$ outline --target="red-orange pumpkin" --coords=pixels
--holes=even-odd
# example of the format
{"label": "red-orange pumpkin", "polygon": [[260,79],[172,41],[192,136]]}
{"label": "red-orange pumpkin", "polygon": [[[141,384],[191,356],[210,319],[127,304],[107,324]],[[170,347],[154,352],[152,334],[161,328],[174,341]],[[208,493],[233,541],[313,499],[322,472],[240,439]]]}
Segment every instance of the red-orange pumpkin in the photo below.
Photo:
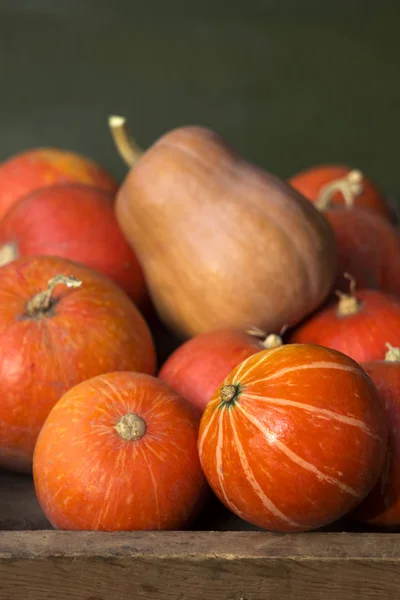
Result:
{"label": "red-orange pumpkin", "polygon": [[354,519],[381,527],[398,528],[400,524],[400,353],[399,349],[391,347],[387,352],[385,360],[366,362],[362,366],[372,379],[384,404],[387,415],[389,428],[388,445],[385,465],[379,479],[370,494],[356,509],[351,515]]}
{"label": "red-orange pumpkin", "polygon": [[361,172],[342,165],[320,165],[305,170],[294,175],[289,179],[289,183],[309,200],[317,204],[326,193],[331,193],[333,204],[343,205],[350,196],[354,202],[355,206],[361,208],[368,209],[385,217],[391,219],[392,215],[383,193],[372,181],[364,176]]}
{"label": "red-orange pumpkin", "polygon": [[280,336],[272,334],[267,336],[260,330],[254,329],[247,332],[233,329],[224,329],[204,333],[192,338],[177,348],[166,361],[159,372],[159,378],[166,382],[202,412],[218,387],[232,369],[249,356],[265,348],[281,345],[282,341]]}
{"label": "red-orange pumpkin", "polygon": [[[291,180],[292,186],[310,197],[311,188],[306,185],[309,179],[321,181],[326,177],[327,183],[319,188],[318,198],[313,198],[317,207],[324,213],[334,231],[338,250],[339,273],[338,288],[343,285],[342,273],[349,272],[355,279],[359,288],[373,288],[400,295],[400,237],[398,229],[389,222],[387,211],[377,211],[376,207],[387,208],[379,193],[372,193],[373,188],[358,171],[349,171],[346,176],[341,175],[338,179],[328,180],[328,172],[318,170]],[[372,203],[374,211],[364,209],[369,208]],[[333,178],[333,172],[329,176]]]}
{"label": "red-orange pumpkin", "polygon": [[206,408],[201,420],[198,447],[202,467],[211,487],[222,502],[240,517],[258,526],[277,531],[306,531],[323,526],[340,518],[364,499],[375,483],[383,466],[387,441],[387,426],[383,409],[372,381],[357,363],[340,353],[320,346],[288,344],[271,350],[264,350],[248,358],[232,371]]}
{"label": "red-orange pumpkin", "polygon": [[39,432],[51,408],[67,390],[83,380],[108,371],[135,370],[153,374],[155,367],[155,351],[150,331],[140,313],[126,295],[108,279],[81,265],[55,257],[20,258],[0,269],[0,466],[19,471],[30,471],[34,446]]}
{"label": "red-orange pumpkin", "polygon": [[324,210],[324,214],[330,223],[334,231],[337,244],[339,264],[339,277],[336,286],[340,288],[344,285],[343,273],[350,272],[356,281],[359,288],[377,289],[400,296],[400,237],[398,229],[383,217],[366,210],[355,208],[333,207]]}
{"label": "red-orange pumpkin", "polygon": [[44,512],[53,526],[61,529],[114,531],[121,530],[176,529],[187,526],[202,508],[208,488],[200,466],[197,450],[197,440],[199,417],[192,407],[166,384],[148,375],[124,372],[102,375],[81,383],[66,393],[50,413],[39,436],[34,455],[34,478],[37,495]]}
{"label": "red-orange pumpkin", "polygon": [[381,360],[385,357],[387,341],[394,346],[400,346],[400,300],[396,297],[373,290],[360,290],[355,292],[353,284],[350,295],[342,294],[339,302],[334,302],[315,314],[294,330],[289,339],[293,343],[306,343],[319,344],[342,352],[360,363],[373,360]]}
{"label": "red-orange pumpkin", "polygon": [[5,264],[21,256],[34,256],[43,255],[58,256],[84,264],[109,277],[125,291],[140,309],[147,308],[148,298],[143,272],[135,254],[128,244],[116,221],[111,194],[100,189],[87,185],[70,183],[37,190],[24,198],[11,208],[0,224],[0,264]]}
{"label": "red-orange pumpkin", "polygon": [[43,187],[73,182],[92,185],[107,192],[111,192],[113,197],[118,188],[118,184],[104,168],[88,158],[75,153],[55,148],[35,148],[17,154],[0,164],[0,219],[18,202],[25,196]]}

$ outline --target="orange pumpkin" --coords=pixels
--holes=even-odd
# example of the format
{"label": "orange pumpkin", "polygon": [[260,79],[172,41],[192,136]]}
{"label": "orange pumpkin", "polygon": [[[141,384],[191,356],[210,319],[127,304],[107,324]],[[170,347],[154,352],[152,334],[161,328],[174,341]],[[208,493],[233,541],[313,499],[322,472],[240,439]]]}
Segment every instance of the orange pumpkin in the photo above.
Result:
{"label": "orange pumpkin", "polygon": [[114,179],[103,167],[86,157],[76,153],[54,148],[35,148],[17,154],[0,164],[0,219],[4,217],[6,213],[26,195],[44,187],[66,183],[79,183],[91,185],[110,193],[114,196],[118,188],[118,184]]}
{"label": "orange pumpkin", "polygon": [[260,527],[278,531],[306,531],[326,525],[340,518],[364,499],[378,478],[384,462],[387,440],[387,426],[383,409],[372,381],[357,363],[341,353],[319,346],[293,344],[262,351],[248,358],[231,372],[208,405],[201,419],[198,448],[203,470],[213,491],[225,505],[240,517]]}
{"label": "orange pumpkin", "polygon": [[169,357],[163,365],[159,373],[158,377],[167,383],[187,400],[203,412],[216,389],[235,366],[251,355],[265,348],[274,347],[283,343],[281,337],[275,334],[266,335],[262,330],[252,329],[245,331],[230,329],[220,329],[195,336],[177,348]]}
{"label": "orange pumpkin", "polygon": [[78,385],[65,394],[52,410],[41,431],[34,454],[34,478],[37,495],[44,512],[53,526],[61,529],[114,531],[121,530],[176,529],[187,526],[202,508],[208,489],[200,464],[196,446],[199,420],[197,413],[186,401],[163,382],[144,374],[118,372],[99,376]]}
{"label": "orange pumpkin", "polygon": [[306,320],[294,330],[289,339],[293,343],[319,344],[336,350],[345,354],[359,363],[376,360],[382,360],[385,355],[387,341],[396,346],[400,344],[400,302],[399,298],[374,290],[360,290],[356,292],[354,279],[351,281],[350,294],[340,293],[340,298],[338,302],[332,302]]}
{"label": "orange pumpkin", "polygon": [[110,278],[122,288],[139,308],[144,310],[149,302],[142,270],[134,253],[125,239],[116,221],[111,194],[91,186],[73,183],[55,186],[42,188],[26,196],[15,205],[0,222],[0,265],[6,264],[22,256],[36,256],[41,255],[58,256],[84,264]]}
{"label": "orange pumpkin", "polygon": [[400,349],[391,347],[388,343],[389,348],[384,360],[366,362],[362,365],[373,381],[377,389],[386,410],[389,428],[388,447],[385,464],[380,477],[370,494],[356,509],[351,516],[356,520],[381,527],[390,528],[394,527],[399,528],[400,524]]}
{"label": "orange pumpkin", "polygon": [[88,268],[64,259],[53,257],[20,258],[0,269],[0,466],[19,471],[30,471],[34,446],[39,432],[50,410],[66,390],[84,380],[104,372],[120,370],[136,370],[153,374],[155,367],[155,351],[150,331],[140,313],[126,295],[110,280]]}
{"label": "orange pumpkin", "polygon": [[355,207],[368,209],[385,217],[392,219],[391,211],[385,199],[382,191],[370,180],[363,175],[360,171],[341,165],[321,165],[307,169],[292,176],[289,180],[290,184],[312,202],[318,204],[323,196],[328,192],[332,197],[332,203],[342,205],[348,203],[349,196],[351,197]]}

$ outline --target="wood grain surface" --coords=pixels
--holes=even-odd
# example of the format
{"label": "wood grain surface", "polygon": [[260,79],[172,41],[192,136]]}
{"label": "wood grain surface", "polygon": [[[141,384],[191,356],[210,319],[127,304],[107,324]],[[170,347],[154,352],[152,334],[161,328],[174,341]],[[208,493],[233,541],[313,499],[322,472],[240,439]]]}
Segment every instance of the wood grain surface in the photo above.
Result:
{"label": "wood grain surface", "polygon": [[389,534],[313,533],[295,535],[258,532],[225,533],[209,532],[122,533],[110,534],[87,532],[3,532],[1,536],[0,565],[0,598],[6,600],[52,600],[59,598],[70,600],[129,600],[143,597],[155,600],[265,600],[320,599],[328,600],[349,599],[398,599],[400,586],[400,545],[396,536]]}

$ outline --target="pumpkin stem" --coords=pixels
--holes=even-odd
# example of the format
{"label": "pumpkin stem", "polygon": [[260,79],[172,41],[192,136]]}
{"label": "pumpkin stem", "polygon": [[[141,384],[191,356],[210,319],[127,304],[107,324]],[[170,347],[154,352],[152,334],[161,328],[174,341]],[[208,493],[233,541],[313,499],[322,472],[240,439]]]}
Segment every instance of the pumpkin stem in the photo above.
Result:
{"label": "pumpkin stem", "polygon": [[259,328],[254,326],[245,331],[249,335],[259,338],[262,346],[266,349],[269,349],[281,346],[283,345],[283,341],[281,336],[283,335],[287,328],[287,326],[283,326],[281,330],[279,335],[275,334],[266,334],[263,330]]}
{"label": "pumpkin stem", "polygon": [[10,242],[5,244],[0,248],[0,267],[14,261],[18,256],[18,252],[15,244]]}
{"label": "pumpkin stem", "polygon": [[342,317],[343,316],[347,316],[358,313],[360,307],[360,303],[355,294],[356,292],[356,283],[354,278],[348,273],[344,273],[344,277],[350,281],[349,289],[350,293],[348,294],[342,292],[338,290],[334,293],[339,297],[339,301],[337,310],[337,314]]}
{"label": "pumpkin stem", "polygon": [[231,384],[227,385],[224,385],[221,387],[220,394],[221,401],[225,403],[229,403],[233,402],[236,398],[238,394],[239,390],[239,386]]}
{"label": "pumpkin stem", "polygon": [[115,428],[120,437],[126,441],[136,441],[140,439],[145,435],[146,431],[146,424],[144,420],[135,413],[127,413],[119,419],[115,426]]}
{"label": "pumpkin stem", "polygon": [[342,193],[346,207],[349,208],[353,207],[355,198],[363,192],[363,186],[362,184],[363,176],[361,172],[357,170],[351,170],[346,176],[332,181],[325,185],[321,188],[315,204],[318,209],[322,211],[326,210],[330,205],[334,195],[338,192]]}
{"label": "pumpkin stem", "polygon": [[133,167],[138,161],[143,153],[130,134],[127,125],[125,117],[113,115],[109,117],[108,122],[111,133],[119,154],[129,168]]}
{"label": "pumpkin stem", "polygon": [[389,343],[387,341],[386,346],[388,350],[385,355],[385,361],[388,362],[396,362],[400,361],[400,348],[396,347],[394,347]]}
{"label": "pumpkin stem", "polygon": [[35,317],[37,318],[43,315],[51,306],[52,294],[57,285],[62,284],[66,285],[69,288],[77,288],[81,286],[82,282],[72,275],[66,276],[62,274],[59,274],[49,280],[47,289],[37,294],[28,302],[26,307],[27,313],[30,317]]}

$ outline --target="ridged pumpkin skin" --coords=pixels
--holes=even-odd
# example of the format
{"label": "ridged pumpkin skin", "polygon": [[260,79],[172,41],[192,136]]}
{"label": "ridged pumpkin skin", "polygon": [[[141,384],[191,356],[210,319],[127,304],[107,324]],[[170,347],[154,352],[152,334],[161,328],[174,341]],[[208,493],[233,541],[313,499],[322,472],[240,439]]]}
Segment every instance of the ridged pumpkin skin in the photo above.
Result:
{"label": "ridged pumpkin skin", "polygon": [[116,210],[120,225],[142,264],[153,301],[163,321],[184,339],[207,331],[224,328],[246,329],[256,326],[266,331],[278,331],[285,325],[293,325],[316,308],[330,292],[336,275],[336,250],[332,231],[323,216],[302,196],[286,183],[246,162],[233,152],[217,134],[206,128],[186,127],[167,133],[148,149],[130,172],[117,195]]}
{"label": "ridged pumpkin skin", "polygon": [[25,151],[11,157],[0,165],[0,219],[4,217],[8,210],[26,195],[44,187],[71,182],[93,185],[104,191],[109,192],[114,196],[118,188],[118,184],[105,169],[90,159],[75,153],[55,148],[38,148]]}
{"label": "ridged pumpkin skin", "polygon": [[[321,191],[326,185],[343,178],[347,176],[353,169],[342,165],[320,165],[305,170],[296,174],[289,178],[289,183],[309,200],[313,202],[317,201]],[[392,215],[382,191],[370,180],[363,175],[362,182],[362,192],[358,195],[354,197],[354,206],[372,211],[391,220]],[[340,192],[336,192],[332,199],[333,204],[344,205],[344,199]]]}
{"label": "ridged pumpkin skin", "polygon": [[[319,346],[307,345],[288,345],[258,353],[248,358],[232,371],[207,407],[201,419],[198,448],[202,467],[210,486],[222,502],[238,516],[255,525],[275,531],[306,531],[326,525],[340,518],[364,499],[378,478],[384,462],[387,439],[387,427],[384,412],[373,384],[359,365],[341,353]],[[233,386],[238,396],[228,402],[221,399],[226,386]]]}
{"label": "ridged pumpkin skin", "polygon": [[364,363],[362,366],[374,382],[386,411],[389,426],[388,447],[385,464],[380,477],[373,489],[367,497],[356,509],[351,516],[356,520],[381,527],[400,528],[400,362],[388,362],[383,360]]}
{"label": "ridged pumpkin skin", "polygon": [[[369,211],[363,209],[332,207],[324,212],[335,233],[338,251],[339,263],[339,274],[347,272],[355,279],[358,288],[364,288],[377,289],[400,296],[400,237],[399,230],[386,219]],[[337,282],[337,287],[341,288],[345,280],[340,276]]]}
{"label": "ridged pumpkin skin", "polygon": [[[66,393],[51,412],[40,434],[34,456],[34,479],[37,496],[44,512],[53,526],[60,529],[113,531],[122,530],[176,529],[187,526],[200,510],[208,493],[208,487],[201,469],[197,451],[198,415],[186,401],[164,383],[153,377],[137,373],[108,373],[83,382]],[[145,433],[138,439],[123,439],[116,429],[117,422],[128,413],[136,415],[145,422]]]}
{"label": "ridged pumpkin skin", "polygon": [[[50,410],[66,391],[81,381],[108,371],[135,370],[153,374],[155,369],[155,351],[150,331],[142,316],[126,295],[108,279],[81,265],[55,257],[20,258],[0,269],[0,466],[12,470],[30,472],[34,446],[40,430]],[[58,274],[73,275],[82,282],[81,287],[73,289],[61,284],[54,289],[50,310],[35,317],[27,315],[27,303],[37,294],[47,288],[48,281]]]}
{"label": "ridged pumpkin skin", "polygon": [[319,344],[337,350],[349,356],[359,363],[384,359],[387,349],[386,343],[389,343],[394,346],[400,346],[400,300],[394,296],[373,290],[358,290],[354,296],[359,305],[353,314],[340,314],[341,303],[335,301],[314,315],[294,330],[290,337],[291,343]]}

